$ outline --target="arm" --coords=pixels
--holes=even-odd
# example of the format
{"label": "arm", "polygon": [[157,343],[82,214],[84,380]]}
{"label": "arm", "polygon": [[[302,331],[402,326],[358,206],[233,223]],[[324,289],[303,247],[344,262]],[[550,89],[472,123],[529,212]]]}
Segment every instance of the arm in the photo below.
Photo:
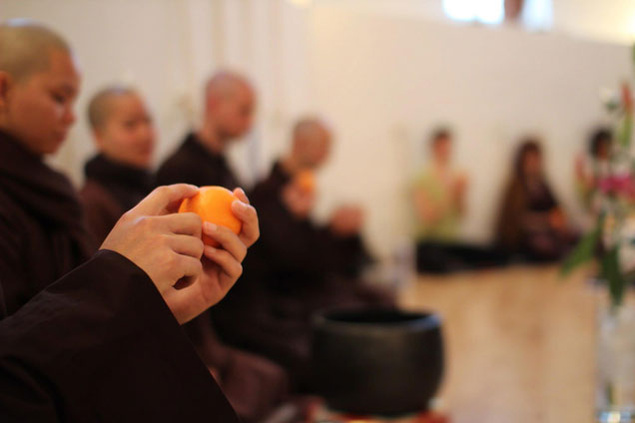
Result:
{"label": "arm", "polygon": [[[0,322],[0,421],[56,421],[61,418],[72,421],[131,421],[198,421],[211,415],[219,421],[237,422],[235,414],[178,326],[218,302],[237,279],[246,248],[257,239],[257,218],[252,207],[236,201],[231,208],[243,222],[244,231],[238,235],[221,231],[210,233],[223,246],[214,252],[203,251],[200,220],[195,214],[171,214],[182,198],[196,194],[196,187],[184,185],[158,188],[119,221],[95,258],[47,288],[16,313]],[[194,281],[189,286],[177,288],[178,282],[187,279]],[[204,253],[208,262],[205,270],[199,261]],[[242,192],[236,193],[242,201],[248,201]]]}

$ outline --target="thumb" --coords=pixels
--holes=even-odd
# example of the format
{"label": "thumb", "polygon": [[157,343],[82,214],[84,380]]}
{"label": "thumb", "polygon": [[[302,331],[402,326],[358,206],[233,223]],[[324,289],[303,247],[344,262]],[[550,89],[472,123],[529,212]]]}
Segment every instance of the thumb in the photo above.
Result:
{"label": "thumb", "polygon": [[136,206],[132,210],[136,213],[147,216],[154,216],[168,214],[176,211],[180,203],[183,199],[191,197],[197,193],[198,189],[196,186],[187,184],[173,184],[175,185],[162,186],[155,189]]}

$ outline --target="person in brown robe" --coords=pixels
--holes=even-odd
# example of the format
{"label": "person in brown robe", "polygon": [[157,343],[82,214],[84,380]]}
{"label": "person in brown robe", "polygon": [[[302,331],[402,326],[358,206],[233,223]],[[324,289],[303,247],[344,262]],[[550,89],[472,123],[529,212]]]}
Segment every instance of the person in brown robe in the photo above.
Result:
{"label": "person in brown robe", "polygon": [[[235,208],[246,228],[240,238],[229,231],[213,232],[206,228],[203,233],[220,241],[226,257],[202,248],[200,219],[194,214],[174,214],[174,203],[196,193],[198,188],[188,185],[176,185],[157,189],[119,221],[96,256],[50,285],[10,316],[5,315],[4,272],[0,272],[0,370],[0,421],[70,422],[103,421],[138,422],[208,421],[239,422],[238,417],[182,332],[180,325],[220,301],[240,276],[239,258],[244,256],[246,244],[252,243],[257,235],[257,219],[253,208],[242,212]],[[194,282],[176,291],[175,285],[185,276]],[[207,263],[201,267],[200,255],[204,252]]]}
{"label": "person in brown robe", "polygon": [[[187,183],[198,185],[216,185],[231,189],[239,185],[238,180],[225,158],[224,153],[229,144],[246,133],[251,127],[255,96],[249,83],[242,75],[221,71],[212,76],[206,86],[205,114],[201,128],[187,135],[180,147],[158,168],[156,180],[158,184]],[[208,311],[185,327],[201,358],[219,378],[226,393],[243,418],[252,421],[261,418],[271,411],[285,399],[288,392],[287,373],[279,366],[265,358],[229,347],[218,339],[213,321]]]}
{"label": "person in brown robe", "polygon": [[[215,414],[222,421],[238,421],[232,409],[191,348],[179,333],[179,327],[222,299],[241,274],[246,250],[258,237],[257,215],[240,189],[234,192],[241,199],[232,205],[232,211],[244,224],[239,236],[225,228],[203,225],[199,217],[191,213],[175,214],[174,204],[197,193],[196,187],[185,185],[158,188],[145,202],[124,215],[101,248],[107,250],[60,285],[48,286],[89,257],[89,235],[82,223],[81,206],[67,178],[49,168],[42,159],[58,150],[75,118],[72,109],[79,87],[80,76],[68,43],[52,31],[31,21],[17,20],[0,24],[0,227],[0,283],[2,319],[0,326],[0,416],[10,416],[2,421],[139,421],[142,415],[154,421],[174,421],[184,416],[191,421],[210,420]],[[201,232],[219,241],[221,248],[203,247]],[[148,280],[154,283],[164,302],[149,298]]]}
{"label": "person in brown robe", "polygon": [[[372,260],[359,233],[363,219],[361,209],[352,205],[335,211],[329,225],[325,227],[315,224],[310,218],[316,195],[314,188],[304,187],[298,176],[307,171],[315,171],[328,159],[332,136],[330,129],[322,120],[306,117],[298,122],[293,132],[293,144],[289,154],[274,164],[271,174],[256,186],[251,194],[251,201],[261,209],[261,238],[250,255],[241,287],[229,295],[225,302],[212,311],[220,336],[232,344],[257,351],[282,364],[289,370],[298,389],[310,389],[310,366],[311,318],[318,310],[341,307],[394,307],[394,297],[388,292],[367,286],[359,278],[361,268]],[[255,307],[261,298],[268,298],[267,310]]]}
{"label": "person in brown robe", "polygon": [[140,94],[131,88],[114,84],[103,89],[93,96],[88,105],[88,116],[98,153],[87,162],[84,168],[85,180],[80,195],[88,227],[97,242],[101,243],[123,213],[133,207],[153,189],[153,175],[150,171],[155,143],[155,132],[151,116]]}
{"label": "person in brown robe", "polygon": [[162,185],[178,182],[192,183],[199,186],[210,185],[218,185],[231,189],[241,185],[226,159],[224,155],[228,145],[238,139],[249,131],[252,125],[255,96],[254,90],[244,76],[226,71],[219,71],[209,79],[205,89],[205,108],[202,125],[198,130],[188,133],[182,143],[175,152],[164,161],[157,171],[157,184]]}

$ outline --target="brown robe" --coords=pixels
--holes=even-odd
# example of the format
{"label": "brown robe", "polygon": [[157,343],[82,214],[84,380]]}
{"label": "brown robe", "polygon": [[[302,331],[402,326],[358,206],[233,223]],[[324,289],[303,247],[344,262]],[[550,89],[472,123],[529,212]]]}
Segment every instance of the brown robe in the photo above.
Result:
{"label": "brown robe", "polygon": [[65,176],[51,169],[37,156],[26,150],[17,140],[5,133],[0,132],[0,274],[2,278],[7,313],[12,314],[48,285],[86,260],[95,248],[84,226],[81,208],[71,183]]}
{"label": "brown robe", "polygon": [[152,190],[153,186],[152,175],[147,170],[123,164],[110,159],[102,154],[98,154],[87,162],[84,169],[85,175],[85,182],[79,194],[83,207],[88,228],[93,235],[97,244],[101,244],[121,216],[127,211],[132,208]]}
{"label": "brown robe", "polygon": [[290,371],[294,384],[300,389],[310,389],[310,371],[311,317],[321,309],[340,307],[364,307],[369,306],[394,307],[394,298],[385,292],[367,287],[357,277],[363,264],[371,260],[359,236],[342,238],[334,235],[326,228],[317,226],[308,219],[297,219],[281,201],[282,189],[292,179],[277,162],[269,177],[257,185],[251,194],[251,201],[259,212],[261,236],[257,244],[252,247],[244,266],[244,274],[240,286],[230,292],[225,301],[214,308],[212,312],[219,334],[231,344],[257,351],[282,364]]}
{"label": "brown robe", "polygon": [[[44,290],[11,316],[0,320],[0,422],[115,422],[177,422],[238,422],[236,415],[216,383],[198,357],[148,276],[138,267],[122,256],[111,251],[100,251],[95,257]],[[0,273],[0,304],[4,303],[2,296],[4,281]]]}
{"label": "brown robe", "polygon": [[0,421],[175,421],[183,417],[192,421],[202,421],[219,416],[218,421],[237,421],[234,413],[219,389],[182,334],[181,329],[145,273],[120,255],[104,251],[83,267],[65,276],[62,282],[50,285],[86,260],[93,247],[83,222],[80,204],[68,179],[45,165],[41,158],[27,151],[17,140],[5,133],[0,133],[0,311]]}
{"label": "brown robe", "polygon": [[189,133],[179,148],[158,168],[156,179],[157,185],[167,185],[177,183],[187,183],[199,186],[212,185],[219,185],[231,190],[241,185],[223,155],[215,153],[206,148],[194,133]]}
{"label": "brown robe", "polygon": [[[215,332],[215,323],[211,317],[211,311],[218,305],[185,326],[202,360],[219,374],[221,383],[230,401],[242,417],[248,420],[260,419],[282,401],[286,393],[287,379],[286,373],[277,365],[260,357],[231,348],[220,341]],[[223,156],[209,151],[194,134],[189,133],[179,148],[159,168],[156,179],[158,184],[163,185],[178,183],[190,183],[198,186],[217,185],[231,189],[240,186],[237,179]],[[241,289],[242,277],[232,289]]]}

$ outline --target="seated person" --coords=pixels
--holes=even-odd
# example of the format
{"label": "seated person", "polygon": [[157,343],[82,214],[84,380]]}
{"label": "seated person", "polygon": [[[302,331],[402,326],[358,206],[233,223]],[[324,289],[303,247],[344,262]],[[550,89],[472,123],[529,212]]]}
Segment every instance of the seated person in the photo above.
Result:
{"label": "seated person", "polygon": [[468,184],[466,175],[454,169],[451,162],[453,135],[448,129],[438,129],[431,137],[431,161],[416,177],[413,187],[413,200],[416,219],[417,269],[420,273],[442,273],[503,264],[506,256],[492,247],[462,244],[458,238],[461,221],[466,212],[466,195]]}
{"label": "seated person", "polygon": [[599,185],[599,181],[609,175],[609,163],[612,144],[613,140],[611,131],[605,128],[598,128],[592,135],[589,140],[588,151],[588,156],[579,156],[576,161],[575,166],[575,175],[577,191],[582,203],[587,211],[593,216],[597,215],[600,207],[598,193]]}
{"label": "seated person", "polygon": [[222,307],[212,311],[219,334],[230,343],[257,351],[281,363],[290,370],[296,386],[302,386],[306,376],[310,349],[310,320],[314,313],[324,308],[365,306],[394,307],[392,294],[368,286],[357,278],[362,266],[370,260],[360,235],[364,215],[358,207],[349,206],[335,211],[329,225],[325,227],[315,224],[310,218],[317,194],[310,172],[316,171],[327,160],[333,135],[327,125],[319,119],[309,118],[300,121],[294,128],[291,152],[275,163],[269,176],[255,187],[251,195],[254,206],[262,207],[261,236],[257,252],[246,266],[250,268],[244,284],[228,300]]}
{"label": "seated person", "polygon": [[[142,421],[167,422],[180,421],[201,422],[213,420],[239,422],[232,408],[179,327],[222,299],[240,276],[240,257],[244,257],[245,248],[257,239],[257,217],[253,208],[233,205],[232,210],[243,222],[243,232],[238,236],[226,229],[211,231],[194,213],[176,214],[174,205],[198,192],[195,186],[176,185],[155,190],[136,207],[121,218],[96,255],[86,263],[50,285],[10,316],[6,315],[7,306],[4,288],[5,267],[0,264],[0,421],[28,421]],[[222,247],[216,250],[203,247],[201,232],[217,240]],[[190,285],[178,285],[178,280],[190,280]]]}
{"label": "seated person", "polygon": [[153,182],[150,170],[155,142],[155,132],[151,116],[140,94],[131,88],[120,86],[110,86],[98,92],[90,101],[88,111],[89,122],[92,129],[98,153],[85,164],[85,183],[80,192],[88,227],[97,242],[101,243],[124,212],[133,207],[152,190]]}
{"label": "seated person", "polygon": [[543,169],[542,152],[540,145],[534,138],[528,138],[521,143],[516,154],[512,176],[505,189],[497,223],[497,233],[500,246],[528,261],[542,262],[559,260],[570,250],[577,238],[575,231],[570,228],[566,215],[553,193],[545,177]]}
{"label": "seated person", "polygon": [[[241,75],[225,71],[214,73],[205,86],[205,104],[201,126],[187,135],[175,152],[166,159],[157,172],[158,183],[167,184],[184,182],[199,185],[218,185],[232,190],[238,185],[238,179],[226,159],[226,152],[231,143],[235,142],[251,129],[255,97],[255,92],[248,80]],[[285,370],[271,361],[246,351],[241,351],[227,346],[217,338],[215,324],[207,311],[184,327],[201,358],[216,376],[233,406],[245,421],[256,421],[262,419],[285,399],[287,392],[287,376]]]}

